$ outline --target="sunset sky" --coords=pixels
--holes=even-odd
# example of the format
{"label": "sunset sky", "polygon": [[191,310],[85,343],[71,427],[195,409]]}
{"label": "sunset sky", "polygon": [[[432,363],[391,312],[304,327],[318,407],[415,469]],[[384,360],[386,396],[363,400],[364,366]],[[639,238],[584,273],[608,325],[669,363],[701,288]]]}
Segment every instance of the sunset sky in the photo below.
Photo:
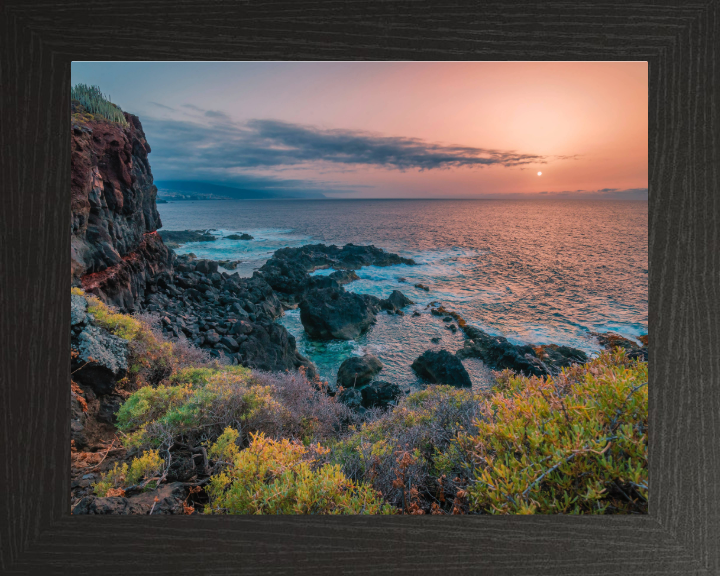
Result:
{"label": "sunset sky", "polygon": [[251,189],[313,191],[340,198],[378,197],[392,198],[555,197],[647,198],[648,166],[648,79],[646,62],[588,62],[366,63],[129,63],[96,62],[72,64],[72,83],[96,84],[124,110],[139,115],[152,149],[150,160],[155,180],[195,180]]}

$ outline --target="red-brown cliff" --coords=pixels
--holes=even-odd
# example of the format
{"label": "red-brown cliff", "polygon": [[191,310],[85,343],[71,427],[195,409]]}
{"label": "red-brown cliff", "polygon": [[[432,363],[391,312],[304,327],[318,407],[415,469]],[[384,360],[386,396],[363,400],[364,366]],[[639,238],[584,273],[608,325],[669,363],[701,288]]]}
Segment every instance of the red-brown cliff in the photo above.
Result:
{"label": "red-brown cliff", "polygon": [[160,277],[172,270],[173,255],[155,232],[162,224],[156,206],[156,190],[147,156],[151,151],[140,122],[136,116],[126,113],[127,126],[88,113],[77,103],[73,101],[71,131],[71,270],[74,283],[79,283],[105,300],[123,309],[133,310],[138,299],[143,297],[146,290],[151,290]]}

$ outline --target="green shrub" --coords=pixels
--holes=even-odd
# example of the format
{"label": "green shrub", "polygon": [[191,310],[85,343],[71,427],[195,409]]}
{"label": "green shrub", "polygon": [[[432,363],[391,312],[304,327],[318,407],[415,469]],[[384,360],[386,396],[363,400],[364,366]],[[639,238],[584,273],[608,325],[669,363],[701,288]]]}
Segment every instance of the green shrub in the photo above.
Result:
{"label": "green shrub", "polygon": [[177,439],[181,438],[193,446],[207,440],[215,440],[226,426],[233,425],[245,431],[263,430],[276,435],[282,428],[284,419],[288,418],[287,410],[277,402],[270,387],[258,385],[253,381],[249,369],[216,369],[203,385],[184,384],[179,386],[163,386],[142,388],[130,396],[117,413],[118,428],[126,434],[123,442],[128,448],[168,447]]}
{"label": "green shrub", "polygon": [[239,452],[235,444],[238,434],[229,427],[210,450],[211,454],[231,460],[225,471],[212,477],[207,491],[210,497],[210,504],[206,509],[206,513],[247,514],[392,514],[396,510],[383,502],[370,486],[353,482],[344,475],[338,465],[323,464],[317,468],[304,458],[308,456],[308,448],[298,442],[291,442],[286,439],[279,441],[266,438],[263,434],[252,435],[250,446]]}
{"label": "green shrub", "polygon": [[124,443],[127,447],[142,448],[159,448],[179,439],[194,446],[203,441],[214,441],[226,426],[230,425],[241,430],[243,443],[248,440],[250,432],[263,432],[271,436],[298,439],[309,445],[319,439],[337,435],[348,416],[348,409],[315,387],[305,376],[299,373],[268,374],[251,372],[248,368],[237,366],[225,366],[215,368],[183,369],[170,378],[171,386],[144,387],[132,394],[117,413],[118,428],[125,433]]}
{"label": "green shrub", "polygon": [[124,126],[128,126],[128,123],[121,109],[110,101],[108,97],[102,94],[99,86],[90,86],[83,84],[77,84],[71,88],[71,99],[76,100],[91,114],[100,116],[112,122],[118,123]]}
{"label": "green shrub", "polygon": [[102,479],[93,486],[95,495],[102,497],[107,496],[118,496],[124,493],[123,487],[128,487],[136,485],[143,479],[151,480],[143,487],[147,490],[157,488],[157,480],[152,480],[162,472],[165,463],[156,451],[147,451],[142,456],[132,459],[130,466],[124,462],[121,467],[116,463],[112,469],[104,475]]}
{"label": "green shrub", "polygon": [[479,420],[477,432],[459,434],[455,445],[474,469],[467,492],[469,510],[474,512],[497,513],[564,513],[647,512],[648,484],[648,414],[647,363],[629,361],[621,349],[611,353],[607,352],[583,366],[576,366],[563,372],[559,377],[544,379],[505,375],[500,387],[482,405],[483,418]]}

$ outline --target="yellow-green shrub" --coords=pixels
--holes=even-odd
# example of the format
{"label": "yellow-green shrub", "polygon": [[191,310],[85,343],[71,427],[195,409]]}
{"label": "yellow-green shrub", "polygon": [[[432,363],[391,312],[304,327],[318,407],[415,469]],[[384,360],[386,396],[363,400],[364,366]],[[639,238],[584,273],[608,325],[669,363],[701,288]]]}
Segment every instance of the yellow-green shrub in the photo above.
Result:
{"label": "yellow-green shrub", "polygon": [[339,465],[324,464],[314,468],[311,462],[303,459],[308,455],[308,448],[299,442],[291,442],[286,439],[279,441],[266,438],[263,434],[253,435],[249,448],[239,451],[235,443],[239,434],[229,427],[211,448],[210,453],[216,457],[230,459],[230,463],[224,471],[212,477],[207,491],[211,499],[206,511],[210,513],[245,514],[392,514],[395,508],[384,503],[370,486],[353,482],[342,473]]}
{"label": "yellow-green shrub", "polygon": [[[116,490],[124,487],[128,487],[136,485],[143,479],[150,479],[157,476],[162,472],[164,465],[163,459],[159,456],[158,451],[146,451],[143,455],[132,460],[129,467],[127,463],[123,463],[121,467],[116,463],[112,470],[108,471],[99,482],[94,484],[94,493],[98,496],[105,497],[112,489]],[[144,488],[151,489],[157,487],[157,481],[151,481]]]}
{"label": "yellow-green shrub", "polygon": [[288,418],[287,410],[274,398],[272,387],[259,385],[252,379],[250,370],[242,368],[216,370],[208,376],[205,384],[198,386],[191,385],[147,387],[142,388],[130,396],[117,413],[118,429],[127,433],[123,440],[126,446],[135,448],[169,446],[175,439],[183,437],[194,446],[198,441],[215,439],[227,425],[234,424],[248,430],[264,430],[272,434],[282,429],[284,420]]}
{"label": "yellow-green shrub", "polygon": [[571,368],[558,377],[546,379],[504,375],[501,385],[482,405],[483,417],[477,423],[477,433],[460,433],[455,446],[475,468],[467,491],[470,511],[490,513],[564,513],[647,512],[648,482],[648,416],[647,363],[629,362],[621,349],[611,353],[606,353],[585,365]]}
{"label": "yellow-green shrub", "polygon": [[94,318],[95,323],[109,332],[126,340],[130,341],[137,337],[139,333],[143,328],[142,324],[136,319],[129,315],[123,314],[117,312],[94,296],[87,297],[88,305],[88,311]]}

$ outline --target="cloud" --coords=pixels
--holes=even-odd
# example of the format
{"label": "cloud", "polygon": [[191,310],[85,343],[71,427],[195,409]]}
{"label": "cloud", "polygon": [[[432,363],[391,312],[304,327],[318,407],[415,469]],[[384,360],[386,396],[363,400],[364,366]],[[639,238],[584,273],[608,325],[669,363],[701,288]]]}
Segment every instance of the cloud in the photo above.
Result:
{"label": "cloud", "polygon": [[186,103],[184,107],[203,112],[208,124],[183,120],[147,118],[143,123],[157,154],[153,159],[153,166],[159,163],[169,169],[174,166],[184,171],[211,166],[217,170],[240,170],[311,166],[317,170],[323,165],[349,168],[370,167],[404,171],[412,169],[423,170],[491,166],[516,167],[547,162],[547,158],[539,155],[484,148],[433,143],[416,138],[386,136],[354,130],[330,130],[272,120],[252,120],[242,124],[233,122],[222,112],[202,109]]}
{"label": "cloud", "polygon": [[151,101],[149,101],[149,103],[155,106],[175,112],[176,110],[173,108],[163,104]]}
{"label": "cloud", "polygon": [[230,121],[231,119],[228,115],[221,111],[211,110],[206,110],[204,113],[205,116],[214,119],[218,119]]}

